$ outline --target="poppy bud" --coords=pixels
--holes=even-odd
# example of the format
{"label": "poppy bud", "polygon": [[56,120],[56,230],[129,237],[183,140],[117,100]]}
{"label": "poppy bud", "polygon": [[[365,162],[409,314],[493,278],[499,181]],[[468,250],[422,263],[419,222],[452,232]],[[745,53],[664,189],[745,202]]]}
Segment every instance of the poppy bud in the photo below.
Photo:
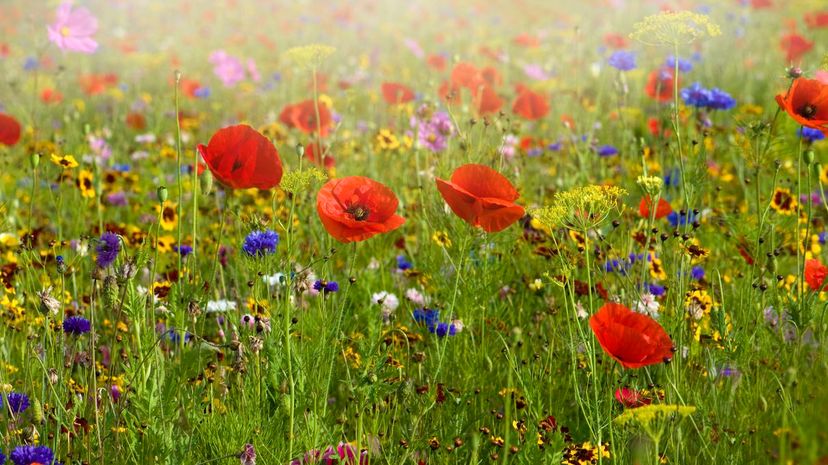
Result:
{"label": "poppy bud", "polygon": [[182,79],[182,74],[180,70],[175,70],[174,73],[176,84],[180,83],[181,77]]}
{"label": "poppy bud", "polygon": [[210,194],[212,189],[213,183],[213,178],[212,174],[209,170],[205,170],[205,172],[201,174],[200,179],[200,186],[202,195],[206,196]]}
{"label": "poppy bud", "polygon": [[32,169],[36,169],[38,167],[40,159],[40,154],[36,153],[32,154],[30,161],[31,161],[31,163]]}
{"label": "poppy bud", "polygon": [[795,79],[801,77],[803,73],[801,68],[797,67],[793,66],[795,67],[789,67],[787,70],[787,76],[792,79]]}
{"label": "poppy bud", "polygon": [[157,189],[157,196],[160,203],[165,203],[168,198],[168,191],[166,187],[164,186],[159,186]]}
{"label": "poppy bud", "polygon": [[807,150],[804,154],[805,160],[808,165],[812,165],[814,163],[815,155],[813,150]]}
{"label": "poppy bud", "polygon": [[304,146],[302,143],[298,143],[296,147],[296,152],[297,154],[300,158],[304,156],[305,150]]}

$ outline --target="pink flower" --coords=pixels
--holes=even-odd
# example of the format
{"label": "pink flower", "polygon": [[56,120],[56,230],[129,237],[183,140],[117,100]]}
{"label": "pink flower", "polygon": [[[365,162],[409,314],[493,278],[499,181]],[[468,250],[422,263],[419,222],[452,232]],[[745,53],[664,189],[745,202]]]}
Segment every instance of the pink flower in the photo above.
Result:
{"label": "pink flower", "polygon": [[47,27],[49,40],[54,43],[62,50],[90,54],[94,53],[98,47],[98,43],[91,37],[97,32],[98,22],[88,9],[81,7],[73,9],[71,3],[63,3],[58,7],[55,22]]}
{"label": "pink flower", "polygon": [[225,87],[232,87],[245,79],[245,68],[242,62],[237,58],[228,54],[223,50],[218,50],[210,53],[209,60],[214,66],[213,70],[217,77],[221,80]]}

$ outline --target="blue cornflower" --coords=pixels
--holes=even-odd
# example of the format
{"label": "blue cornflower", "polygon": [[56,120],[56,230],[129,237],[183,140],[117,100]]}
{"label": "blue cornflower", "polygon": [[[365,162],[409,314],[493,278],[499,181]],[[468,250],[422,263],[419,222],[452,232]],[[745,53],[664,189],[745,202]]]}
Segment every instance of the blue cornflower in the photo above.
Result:
{"label": "blue cornflower", "polygon": [[413,311],[413,318],[416,323],[424,324],[430,328],[436,325],[439,319],[439,310],[424,308],[418,308]]}
{"label": "blue cornflower", "polygon": [[728,110],[734,108],[736,105],[736,100],[728,93],[717,88],[713,88],[709,90],[709,100],[707,107],[714,110]]}
{"label": "blue cornflower", "polygon": [[6,457],[2,452],[0,449],[0,465],[1,465],[5,464],[6,458]]}
{"label": "blue cornflower", "polygon": [[[680,58],[678,60],[678,68],[681,73],[686,73],[692,70],[693,66],[692,61]],[[666,61],[665,65],[671,69],[675,69],[676,63],[676,59],[673,55],[669,55]]]}
{"label": "blue cornflower", "polygon": [[607,157],[617,155],[619,152],[617,148],[611,145],[602,145],[596,149],[597,154],[602,157]]}
{"label": "blue cornflower", "polygon": [[[66,272],[67,268],[64,257],[62,255],[58,255],[57,257],[56,255],[56,266],[58,273],[62,274]],[[0,463],[0,465],[2,465],[2,463]]]}
{"label": "blue cornflower", "polygon": [[67,318],[63,322],[63,329],[65,334],[77,336],[87,333],[91,330],[91,326],[90,321],[83,317],[79,316],[72,316]]}
{"label": "blue cornflower", "polygon": [[558,142],[550,144],[547,147],[548,150],[553,151],[559,151],[561,150],[563,145],[562,142],[558,141]]}
{"label": "blue cornflower", "polygon": [[666,291],[665,287],[658,284],[652,283],[649,285],[649,289],[650,293],[657,297],[664,295]]}
{"label": "blue cornflower", "polygon": [[192,246],[188,245],[184,245],[180,246],[180,247],[176,245],[177,246],[173,246],[173,249],[180,254],[182,258],[187,256],[191,254],[193,250]]}
{"label": "blue cornflower", "polygon": [[264,231],[253,231],[244,239],[243,250],[250,256],[262,256],[274,253],[279,242],[279,235],[275,232],[271,230],[266,230]]}
{"label": "blue cornflower", "polygon": [[828,233],[824,231],[819,233],[818,238],[819,243],[823,245],[826,243],[826,239],[828,238]]}
{"label": "blue cornflower", "polygon": [[680,172],[676,167],[663,177],[665,187],[676,187],[680,185],[681,180],[681,176]]}
{"label": "blue cornflower", "polygon": [[446,335],[453,336],[456,334],[456,329],[455,325],[450,323],[441,322],[434,326],[429,327],[429,331],[435,334],[439,337],[445,337]]}
{"label": "blue cornflower", "polygon": [[105,232],[101,237],[97,247],[96,246],[97,257],[96,261],[98,266],[102,268],[106,268],[115,262],[120,250],[120,240],[117,234],[110,232]]}
{"label": "blue cornflower", "polygon": [[699,108],[706,107],[710,104],[711,98],[711,91],[703,88],[699,82],[692,83],[692,85],[681,90],[680,94],[685,104]]}
{"label": "blue cornflower", "polygon": [[689,216],[686,212],[679,213],[674,211],[667,216],[667,219],[674,228],[680,225],[685,225],[685,224],[694,222],[696,218],[691,212]]}
{"label": "blue cornflower", "polygon": [[402,271],[407,270],[413,268],[413,264],[403,255],[400,255],[396,257],[397,264],[397,268]]}
{"label": "blue cornflower", "polygon": [[29,397],[26,394],[14,392],[12,392],[7,395],[7,399],[8,405],[12,413],[16,415],[22,413],[29,407],[30,403]]}
{"label": "blue cornflower", "polygon": [[636,62],[636,54],[633,52],[622,50],[614,52],[607,60],[609,65],[621,71],[629,71],[635,69],[637,65]]}
{"label": "blue cornflower", "polygon": [[211,91],[210,88],[205,86],[201,86],[201,87],[196,88],[193,94],[195,97],[205,99],[203,98],[207,98],[211,95]]}
{"label": "blue cornflower", "polygon": [[25,61],[23,66],[24,70],[29,71],[31,71],[39,68],[39,63],[36,57],[27,57]]}
{"label": "blue cornflower", "polygon": [[705,276],[705,271],[703,267],[699,266],[694,266],[691,270],[691,278],[698,281],[703,279]]}
{"label": "blue cornflower", "polygon": [[18,446],[10,453],[10,458],[15,465],[29,465],[36,464],[51,465],[54,460],[54,452],[47,446],[37,446],[26,445],[22,446]]}
{"label": "blue cornflower", "polygon": [[317,291],[325,293],[325,294],[339,291],[339,284],[335,281],[328,281],[316,280],[313,285],[313,288]]}
{"label": "blue cornflower", "polygon": [[800,127],[796,134],[803,139],[808,142],[812,142],[825,139],[824,133],[821,130],[807,127]]}

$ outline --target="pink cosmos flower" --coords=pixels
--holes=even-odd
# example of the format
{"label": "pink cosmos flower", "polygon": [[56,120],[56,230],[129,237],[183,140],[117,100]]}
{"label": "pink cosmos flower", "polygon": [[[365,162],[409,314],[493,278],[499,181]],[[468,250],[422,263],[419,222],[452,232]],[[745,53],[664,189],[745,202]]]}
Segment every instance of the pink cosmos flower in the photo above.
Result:
{"label": "pink cosmos flower", "polygon": [[232,87],[245,79],[245,68],[243,63],[237,58],[228,54],[223,50],[216,50],[209,55],[209,60],[214,66],[213,70],[217,77],[221,80],[225,87]]}
{"label": "pink cosmos flower", "polygon": [[88,9],[81,7],[73,9],[72,5],[68,2],[60,5],[57,10],[55,22],[47,27],[49,40],[54,43],[62,50],[90,54],[94,53],[98,49],[98,44],[92,37],[98,30],[98,19],[92,15]]}

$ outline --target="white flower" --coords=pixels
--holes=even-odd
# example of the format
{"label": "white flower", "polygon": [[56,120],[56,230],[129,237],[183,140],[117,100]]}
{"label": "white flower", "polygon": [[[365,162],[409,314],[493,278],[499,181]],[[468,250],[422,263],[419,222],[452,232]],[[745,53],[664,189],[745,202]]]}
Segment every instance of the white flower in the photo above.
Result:
{"label": "white flower", "polygon": [[410,301],[416,305],[421,306],[426,306],[426,299],[417,289],[411,288],[405,292],[405,297]]}
{"label": "white flower", "polygon": [[278,273],[271,275],[266,275],[262,276],[263,281],[269,286],[272,287],[283,284],[285,282],[285,278],[283,273]]}
{"label": "white flower", "polygon": [[237,307],[237,303],[234,301],[223,300],[212,301],[208,301],[206,308],[206,313],[235,311]]}
{"label": "white flower", "polygon": [[649,293],[644,293],[639,301],[635,303],[634,309],[638,312],[653,317],[651,318],[657,319],[659,316],[658,310],[660,309],[660,305],[653,294]]}
{"label": "white flower", "polygon": [[700,320],[703,316],[703,310],[701,306],[695,303],[688,306],[687,310],[691,317],[696,320]]}
{"label": "white flower", "polygon": [[575,307],[576,309],[576,314],[578,318],[582,319],[586,319],[589,315],[587,311],[584,308],[581,302],[577,302]]}
{"label": "white flower", "polygon": [[372,294],[372,302],[381,306],[383,310],[387,310],[392,313],[399,305],[399,300],[396,295],[383,291],[381,292]]}
{"label": "white flower", "polygon": [[455,330],[457,333],[461,332],[464,328],[465,327],[463,322],[459,319],[454,319],[450,321],[453,326],[454,326]]}

